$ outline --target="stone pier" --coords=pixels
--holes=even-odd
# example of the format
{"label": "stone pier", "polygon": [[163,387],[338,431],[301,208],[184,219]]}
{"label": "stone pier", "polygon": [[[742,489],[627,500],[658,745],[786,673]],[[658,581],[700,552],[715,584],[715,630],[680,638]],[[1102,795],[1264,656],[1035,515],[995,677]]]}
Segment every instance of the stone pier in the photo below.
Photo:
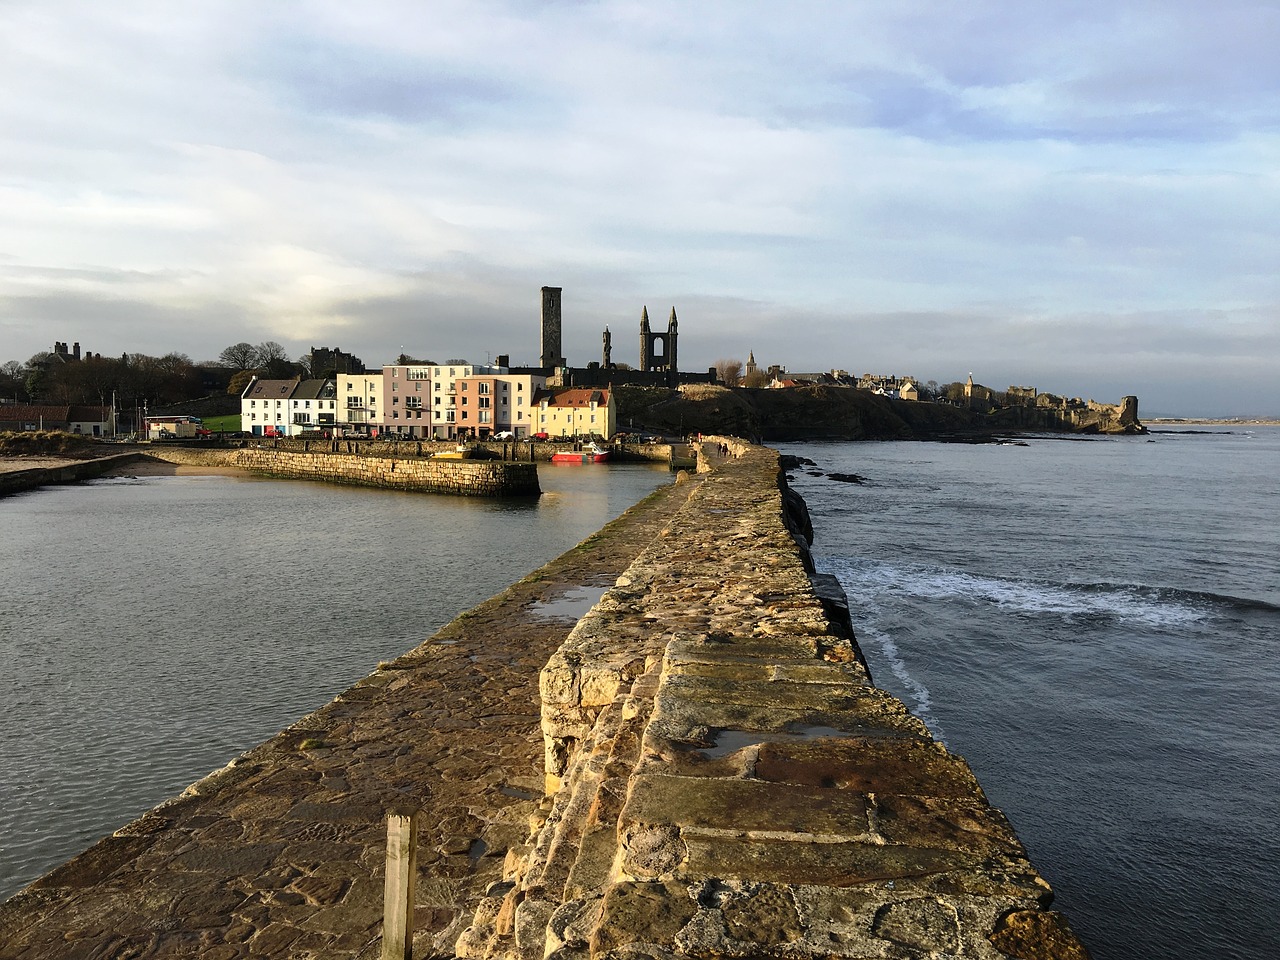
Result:
{"label": "stone pier", "polygon": [[[419,809],[412,956],[568,960],[677,957],[876,958],[1086,958],[1007,820],[988,804],[972,772],[896,700],[873,686],[861,660],[838,586],[812,572],[804,504],[785,488],[775,451],[714,439],[715,456],[554,562],[449,625],[406,656],[386,664],[335,700],[0,905],[0,960],[179,957],[373,958],[381,955],[388,813]],[[586,589],[600,590],[602,599],[580,619],[555,603]]]}
{"label": "stone pier", "polygon": [[780,484],[777,454],[734,441],[711,438],[716,464],[671,523],[574,630],[542,671],[540,683],[547,817],[507,859],[505,880],[491,889],[456,951],[471,960],[611,957],[1084,957],[1084,951],[1061,916],[1045,908],[1052,896],[1004,816],[989,805],[967,764],[940,745],[902,703],[872,685],[832,583],[816,584],[804,537],[805,510]]}

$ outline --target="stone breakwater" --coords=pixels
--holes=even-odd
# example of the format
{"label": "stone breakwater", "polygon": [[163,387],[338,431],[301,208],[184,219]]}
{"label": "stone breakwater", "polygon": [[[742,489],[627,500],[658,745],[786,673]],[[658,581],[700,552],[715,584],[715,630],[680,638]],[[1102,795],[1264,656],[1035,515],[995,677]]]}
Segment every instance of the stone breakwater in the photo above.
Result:
{"label": "stone breakwater", "polygon": [[68,460],[45,466],[22,469],[20,460],[10,461],[5,465],[9,469],[0,469],[0,497],[46,486],[77,483],[95,478],[129,463],[136,459],[136,454],[124,454],[85,460]]}
{"label": "stone breakwater", "polygon": [[[812,573],[804,535],[805,510],[782,484],[776,452],[717,441],[701,473],[656,494],[561,558],[450,624],[421,646],[378,670],[330,703],[0,905],[0,960],[96,957],[374,957],[380,950],[386,812],[419,808],[413,956],[479,958],[698,957],[1086,957],[1004,817],[989,805],[964,761],[948,753],[900,703],[872,686],[852,639],[838,589]],[[603,597],[588,613],[562,618],[563,600],[593,587]]]}
{"label": "stone breakwater", "polygon": [[275,477],[316,480],[411,491],[487,497],[535,496],[540,493],[536,463],[499,460],[453,460],[414,456],[392,457],[328,451],[298,452],[251,446],[227,450],[202,450],[194,448],[170,447],[153,451],[155,458],[181,464],[230,466]]}
{"label": "stone breakwater", "polygon": [[728,957],[1079,957],[1087,955],[1061,916],[1044,908],[1052,897],[1005,818],[989,804],[965,761],[947,752],[901,702],[874,687],[825,585],[819,592],[798,521],[805,512],[780,484],[776,453],[711,437],[717,463],[670,525],[580,622],[540,674],[547,804],[545,819],[525,844],[508,853],[505,880],[489,891],[456,951],[465,958]]}

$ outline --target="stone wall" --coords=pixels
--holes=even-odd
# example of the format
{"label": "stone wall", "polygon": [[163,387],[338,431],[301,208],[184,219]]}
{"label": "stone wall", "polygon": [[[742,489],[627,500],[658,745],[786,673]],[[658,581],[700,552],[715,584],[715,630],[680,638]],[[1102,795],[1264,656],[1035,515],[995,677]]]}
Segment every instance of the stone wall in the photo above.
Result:
{"label": "stone wall", "polygon": [[229,450],[207,450],[179,447],[158,448],[151,452],[156,458],[176,463],[204,465],[221,464],[278,477],[316,480],[413,491],[476,496],[535,496],[540,493],[535,463],[494,460],[449,460],[426,457],[373,457],[356,454],[326,452],[300,453],[268,447],[248,446]]}
{"label": "stone wall", "polygon": [[1005,817],[989,805],[964,759],[949,753],[899,701],[873,686],[827,580],[820,591],[782,483],[777,453],[733,442],[727,459],[710,437],[713,468],[665,530],[579,623],[542,672],[540,681],[547,803],[527,843],[508,854],[505,880],[493,887],[455,949],[464,958],[729,957],[1086,957],[1063,917],[1044,908],[1052,897]]}
{"label": "stone wall", "polygon": [[136,454],[125,454],[82,461],[70,462],[57,466],[0,472],[0,497],[44,486],[75,483],[100,476],[106,472],[136,459]]}

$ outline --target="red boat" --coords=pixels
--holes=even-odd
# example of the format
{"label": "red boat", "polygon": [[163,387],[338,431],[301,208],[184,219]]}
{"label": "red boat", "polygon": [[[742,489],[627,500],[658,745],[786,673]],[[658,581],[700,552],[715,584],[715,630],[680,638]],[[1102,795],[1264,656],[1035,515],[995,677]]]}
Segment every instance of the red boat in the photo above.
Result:
{"label": "red boat", "polygon": [[580,451],[563,451],[553,454],[551,462],[555,464],[578,464],[601,463],[608,461],[610,456],[610,451],[592,442]]}

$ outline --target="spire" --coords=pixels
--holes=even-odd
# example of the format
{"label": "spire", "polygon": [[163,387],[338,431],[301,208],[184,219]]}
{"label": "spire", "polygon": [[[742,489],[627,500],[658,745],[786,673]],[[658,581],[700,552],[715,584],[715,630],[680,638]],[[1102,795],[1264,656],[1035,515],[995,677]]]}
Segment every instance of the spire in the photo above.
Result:
{"label": "spire", "polygon": [[644,331],[648,331],[649,327],[649,318],[647,312],[647,305],[642,308],[641,329]]}
{"label": "spire", "polygon": [[670,315],[668,325],[668,331],[671,332],[676,331],[677,327],[677,318],[675,309],[673,305]]}

